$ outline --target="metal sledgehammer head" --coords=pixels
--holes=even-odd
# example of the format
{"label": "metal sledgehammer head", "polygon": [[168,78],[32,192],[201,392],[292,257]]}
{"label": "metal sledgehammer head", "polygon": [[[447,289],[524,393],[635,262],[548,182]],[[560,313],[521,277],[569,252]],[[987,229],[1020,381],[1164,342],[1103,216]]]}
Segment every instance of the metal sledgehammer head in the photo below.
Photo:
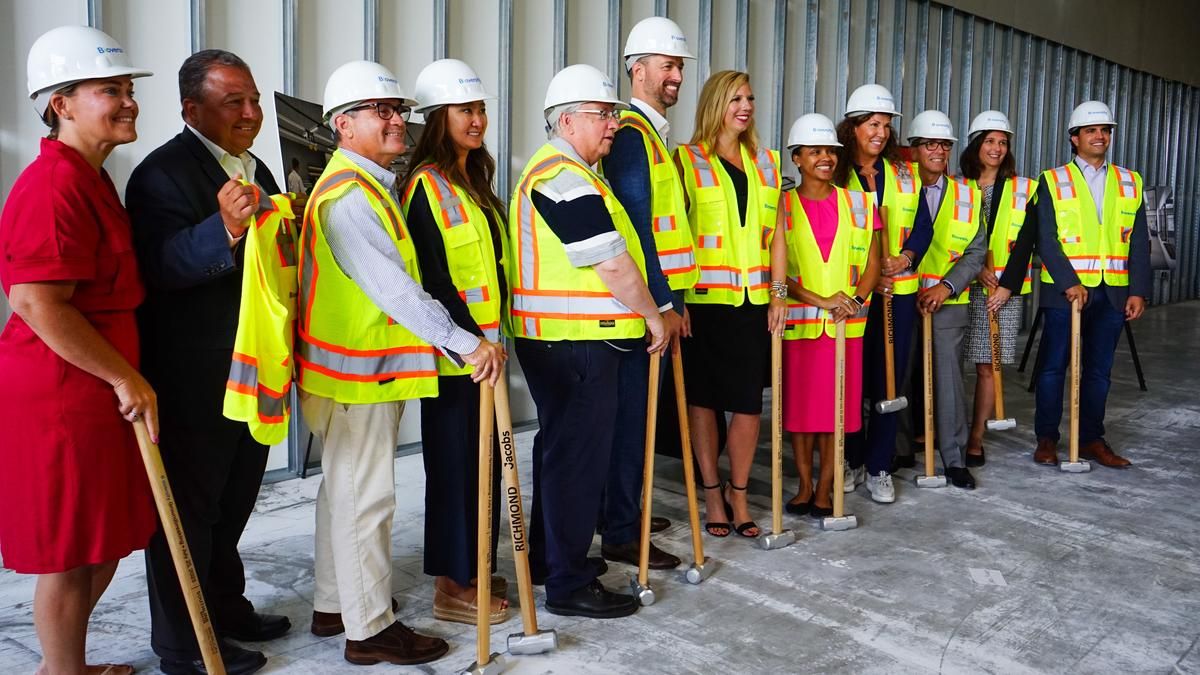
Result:
{"label": "metal sledgehammer head", "polygon": [[946,487],[947,483],[946,477],[943,475],[928,476],[920,475],[915,478],[915,485],[919,488],[939,488]]}
{"label": "metal sledgehammer head", "polygon": [[693,563],[685,573],[685,578],[687,582],[694,585],[699,584],[709,577],[715,570],[716,564],[711,558],[706,556],[701,563]]}
{"label": "metal sledgehammer head", "polygon": [[991,419],[987,420],[986,425],[987,429],[995,431],[1009,430],[1016,427],[1016,420],[1013,418],[1008,418],[1004,419]]}
{"label": "metal sledgehammer head", "polygon": [[875,407],[876,412],[880,414],[886,414],[900,411],[908,408],[908,402],[906,396],[901,396],[894,399],[884,400],[876,402]]}
{"label": "metal sledgehammer head", "polygon": [[507,665],[499,653],[492,653],[487,664],[480,666],[476,663],[472,663],[470,667],[463,671],[463,675],[498,675],[507,671]]}
{"label": "metal sledgehammer head", "polygon": [[820,525],[823,531],[843,531],[857,528],[858,524],[856,516],[847,514],[841,517],[824,517],[821,521]]}
{"label": "metal sledgehammer head", "polygon": [[795,532],[786,529],[779,532],[774,532],[762,535],[757,538],[757,542],[760,548],[764,550],[773,550],[783,548],[788,546],[795,542],[797,538]]}
{"label": "metal sledgehammer head", "polygon": [[1071,473],[1085,473],[1091,471],[1091,463],[1085,460],[1080,460],[1076,462],[1062,461],[1059,465],[1060,471]]}
{"label": "metal sledgehammer head", "polygon": [[644,586],[639,583],[636,576],[630,579],[630,587],[635,598],[641,606],[649,606],[655,603],[656,598],[653,589],[648,585]]}
{"label": "metal sledgehammer head", "polygon": [[507,650],[512,655],[534,655],[556,650],[558,646],[557,633],[553,630],[540,630],[536,633],[531,635],[523,633],[510,634],[507,639]]}

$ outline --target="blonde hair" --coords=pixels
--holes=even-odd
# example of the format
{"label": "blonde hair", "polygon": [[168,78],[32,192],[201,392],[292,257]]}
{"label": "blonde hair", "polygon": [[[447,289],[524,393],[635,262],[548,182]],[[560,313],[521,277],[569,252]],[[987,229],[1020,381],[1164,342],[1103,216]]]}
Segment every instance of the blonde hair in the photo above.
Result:
{"label": "blonde hair", "polygon": [[[725,70],[712,74],[703,86],[698,101],[693,135],[689,144],[704,144],[709,147],[715,147],[716,141],[724,126],[724,117],[729,104],[740,87],[750,84],[749,75],[743,72],[731,70]],[[746,130],[741,133],[738,139],[741,144],[746,145],[752,156],[757,151],[759,143],[753,117]]]}

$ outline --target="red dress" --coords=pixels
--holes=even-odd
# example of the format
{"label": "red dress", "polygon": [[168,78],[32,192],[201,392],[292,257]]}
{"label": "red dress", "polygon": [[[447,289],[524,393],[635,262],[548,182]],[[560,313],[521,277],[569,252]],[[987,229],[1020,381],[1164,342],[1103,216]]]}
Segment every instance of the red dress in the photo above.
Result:
{"label": "red dress", "polygon": [[[21,573],[52,573],[117,559],[145,546],[157,526],[153,501],[132,428],[119,414],[117,399],[110,384],[66,362],[48,347],[17,314],[11,315],[0,337],[0,553],[5,567]],[[98,173],[73,149],[57,141],[43,139],[39,157],[17,178],[0,215],[0,282],[6,295],[13,284],[71,280],[77,283],[71,302],[112,346],[137,367],[138,339],[134,311],[145,296],[134,256],[129,219],[107,174]]]}

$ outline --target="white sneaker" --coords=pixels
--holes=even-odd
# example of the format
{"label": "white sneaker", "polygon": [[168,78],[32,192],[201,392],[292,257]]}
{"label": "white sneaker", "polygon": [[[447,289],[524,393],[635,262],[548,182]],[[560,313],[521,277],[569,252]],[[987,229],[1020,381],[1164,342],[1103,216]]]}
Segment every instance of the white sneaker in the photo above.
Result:
{"label": "white sneaker", "polygon": [[895,500],[895,491],[891,476],[887,471],[882,471],[877,475],[870,475],[867,480],[867,488],[871,495],[873,501],[880,503],[893,503]]}
{"label": "white sneaker", "polygon": [[843,468],[843,489],[844,493],[850,493],[854,491],[858,485],[860,485],[865,481],[867,476],[865,466],[861,466],[856,469],[851,469],[846,461],[844,461]]}

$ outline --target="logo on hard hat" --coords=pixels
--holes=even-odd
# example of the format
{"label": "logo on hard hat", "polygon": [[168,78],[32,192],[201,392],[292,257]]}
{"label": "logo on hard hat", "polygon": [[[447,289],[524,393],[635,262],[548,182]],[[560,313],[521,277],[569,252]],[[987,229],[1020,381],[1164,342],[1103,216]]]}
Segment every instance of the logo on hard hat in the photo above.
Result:
{"label": "logo on hard hat", "polygon": [[893,105],[894,101],[892,97],[887,97],[880,95],[876,95],[876,100],[880,102],[884,102],[889,105]]}
{"label": "logo on hard hat", "polygon": [[384,75],[378,75],[377,77],[379,82],[384,82],[392,84],[398,84],[398,80],[394,78],[388,77]]}
{"label": "logo on hard hat", "polygon": [[937,128],[941,128],[949,130],[951,128],[949,124],[938,122],[934,122],[931,126]]}
{"label": "logo on hard hat", "polygon": [[115,53],[122,53],[125,51],[119,47],[111,47],[97,46],[97,50],[98,54]]}
{"label": "logo on hard hat", "polygon": [[813,127],[809,130],[812,132],[819,133],[824,133],[833,134],[835,130],[831,127]]}
{"label": "logo on hard hat", "polygon": [[472,78],[458,78],[458,84],[477,84],[481,83],[481,79],[477,77]]}

